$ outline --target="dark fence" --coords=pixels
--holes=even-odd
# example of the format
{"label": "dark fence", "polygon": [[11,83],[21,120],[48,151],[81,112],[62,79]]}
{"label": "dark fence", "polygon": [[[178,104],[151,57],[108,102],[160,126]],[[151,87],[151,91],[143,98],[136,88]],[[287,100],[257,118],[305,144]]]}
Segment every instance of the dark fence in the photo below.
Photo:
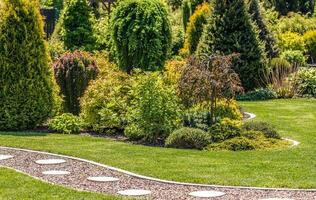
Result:
{"label": "dark fence", "polygon": [[44,8],[40,10],[45,22],[44,29],[44,30],[46,34],[46,38],[49,38],[52,34],[54,30],[57,18],[57,14],[56,9],[52,8],[53,9],[48,9]]}

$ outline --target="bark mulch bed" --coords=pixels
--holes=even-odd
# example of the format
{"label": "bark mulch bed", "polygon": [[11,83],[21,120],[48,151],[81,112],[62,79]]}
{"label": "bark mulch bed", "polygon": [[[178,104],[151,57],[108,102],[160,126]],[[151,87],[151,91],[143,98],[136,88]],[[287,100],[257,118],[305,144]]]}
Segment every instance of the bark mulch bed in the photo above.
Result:
{"label": "bark mulch bed", "polygon": [[[26,151],[0,147],[0,155],[11,155],[15,157],[4,160],[0,160],[0,166],[3,166],[16,169],[32,176],[37,177],[45,181],[56,184],[70,187],[81,190],[97,192],[118,195],[117,192],[122,190],[131,189],[138,189],[151,190],[151,194],[142,198],[148,199],[165,200],[178,200],[201,199],[189,196],[188,194],[195,191],[213,190],[226,193],[223,197],[210,198],[215,200],[219,199],[224,200],[228,199],[233,200],[246,200],[272,198],[285,198],[299,200],[316,200],[316,191],[292,190],[283,190],[259,189],[223,187],[197,186],[184,185],[178,184],[164,183],[156,181],[143,179],[129,175],[110,169],[86,162],[80,161],[74,159],[66,158],[62,156],[54,156],[43,153],[31,152]],[[106,176],[118,178],[120,181],[103,183],[104,182],[93,182],[86,179],[90,176]],[[51,165],[39,165],[34,162],[41,159],[62,159],[66,160],[66,163]],[[50,170],[57,170],[70,171],[69,175],[60,176],[44,175],[41,172]]]}

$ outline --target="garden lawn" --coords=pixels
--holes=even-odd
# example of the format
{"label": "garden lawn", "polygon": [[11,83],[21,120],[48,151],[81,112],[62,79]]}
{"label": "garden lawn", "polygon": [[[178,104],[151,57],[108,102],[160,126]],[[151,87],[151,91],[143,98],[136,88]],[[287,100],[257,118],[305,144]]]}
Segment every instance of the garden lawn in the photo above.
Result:
{"label": "garden lawn", "polygon": [[10,199],[14,200],[18,199],[29,200],[41,200],[45,199],[56,200],[101,200],[118,200],[123,198],[93,193],[87,192],[81,192],[59,186],[54,185],[43,182],[32,178],[28,176],[14,171],[9,169],[0,167],[0,199]]}
{"label": "garden lawn", "polygon": [[160,148],[129,144],[108,139],[85,136],[53,134],[22,133],[4,132],[0,133],[0,146],[10,146],[56,153],[88,159],[127,170],[144,175],[165,179],[185,182],[227,185],[273,187],[304,188],[316,188],[316,100],[295,99],[291,100],[278,100],[259,102],[242,102],[241,105],[249,112],[257,114],[257,120],[263,120],[274,124],[280,132],[282,136],[296,140],[302,143],[298,147],[282,149],[250,151],[244,152],[214,152]]}

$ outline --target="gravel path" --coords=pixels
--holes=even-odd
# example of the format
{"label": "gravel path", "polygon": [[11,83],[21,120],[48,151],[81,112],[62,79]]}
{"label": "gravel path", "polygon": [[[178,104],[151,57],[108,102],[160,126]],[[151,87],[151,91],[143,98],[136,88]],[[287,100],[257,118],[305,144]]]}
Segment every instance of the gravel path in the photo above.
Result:
{"label": "gravel path", "polygon": [[[110,169],[87,162],[76,160],[61,156],[48,155],[44,153],[36,152],[32,152],[2,147],[0,147],[0,155],[10,155],[15,157],[7,159],[0,160],[0,166],[4,166],[18,170],[35,177],[37,177],[45,181],[82,190],[118,195],[118,191],[133,189],[140,189],[152,191],[150,195],[143,196],[141,197],[146,199],[167,200],[182,200],[201,199],[201,198],[190,197],[189,193],[197,191],[213,190],[226,193],[224,196],[212,198],[202,198],[202,199],[239,200],[255,200],[271,198],[279,198],[301,200],[316,200],[316,190],[312,191],[296,190],[282,190],[239,188],[226,187],[196,186],[167,183],[152,180],[148,180],[129,175]],[[110,182],[93,182],[86,179],[90,176],[104,176],[118,178],[120,181]],[[42,159],[65,159],[65,163],[49,165],[40,165],[35,162]],[[43,175],[42,172],[50,170],[59,170],[71,172],[69,175]]]}

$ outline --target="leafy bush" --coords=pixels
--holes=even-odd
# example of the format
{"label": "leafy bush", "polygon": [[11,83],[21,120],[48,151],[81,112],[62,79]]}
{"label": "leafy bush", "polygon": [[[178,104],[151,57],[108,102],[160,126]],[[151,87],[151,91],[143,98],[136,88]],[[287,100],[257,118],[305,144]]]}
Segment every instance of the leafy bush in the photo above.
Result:
{"label": "leafy bush", "polygon": [[271,125],[265,122],[261,122],[251,121],[244,123],[243,127],[241,128],[247,131],[258,131],[263,133],[265,137],[269,138],[273,138],[280,139],[281,137],[278,133],[276,129]]}
{"label": "leafy bush", "polygon": [[273,91],[267,88],[258,88],[260,89],[256,89],[253,91],[248,92],[244,94],[241,94],[237,96],[237,100],[242,101],[259,101],[264,100],[275,99],[277,98],[277,94]]}
{"label": "leafy bush", "polygon": [[183,0],[182,3],[182,18],[184,30],[186,33],[187,27],[187,25],[189,21],[189,19],[192,13],[191,1],[189,0]]}
{"label": "leafy bush", "polygon": [[92,11],[89,5],[87,0],[72,0],[68,1],[63,14],[62,29],[62,37],[64,44],[66,48],[72,50],[76,49],[81,48],[85,50],[93,50],[95,43],[95,38],[93,33],[94,19]]}
{"label": "leafy bush", "polygon": [[289,50],[296,50],[300,51],[305,52],[305,45],[303,37],[300,34],[292,32],[285,32],[287,33],[282,33],[278,35],[278,45],[280,49],[284,51]]}
{"label": "leafy bush", "polygon": [[287,60],[289,62],[296,67],[303,67],[307,65],[306,58],[303,52],[299,50],[288,50],[281,53],[280,58]]}
{"label": "leafy bush", "polygon": [[312,63],[315,63],[316,59],[316,30],[310,30],[312,31],[307,31],[303,36],[304,42],[306,46],[307,51],[310,59]]}
{"label": "leafy bush", "polygon": [[234,69],[241,79],[242,85],[246,91],[248,91],[262,85],[260,77],[266,66],[266,58],[264,50],[264,44],[260,41],[258,32],[254,24],[251,19],[247,6],[244,0],[225,1],[221,0],[215,0],[214,5],[215,5],[213,13],[210,19],[205,27],[196,53],[200,56],[206,54],[208,55],[216,53],[223,55],[228,55],[235,52],[240,54],[239,59],[234,60]]}
{"label": "leafy bush", "polygon": [[165,74],[167,80],[173,85],[177,85],[178,83],[184,68],[186,64],[186,61],[184,60],[171,60],[167,61],[165,66],[165,70],[164,74]]}
{"label": "leafy bush", "polygon": [[102,75],[96,80],[92,82],[87,89],[84,95],[81,99],[81,107],[82,111],[81,115],[87,126],[92,128],[95,131],[101,133],[110,131],[114,129],[123,130],[127,124],[127,120],[126,116],[127,110],[129,103],[130,79],[127,74],[109,69],[108,73],[104,68],[113,68],[110,63],[104,61],[103,66],[99,63]]}
{"label": "leafy bush", "polygon": [[144,74],[138,74],[132,86],[131,94],[133,97],[132,104],[128,111],[128,115],[129,123],[125,130],[125,135],[132,139],[137,139],[141,138],[145,141],[156,144],[161,144],[170,133],[179,125],[180,119],[180,113],[179,102],[173,88],[165,84],[162,77],[159,73],[148,73]]}
{"label": "leafy bush", "polygon": [[316,69],[312,69],[306,69],[300,70],[294,80],[294,84],[295,84],[298,90],[298,94],[301,96],[306,96],[315,97],[316,99]]}
{"label": "leafy bush", "polygon": [[54,131],[63,133],[68,134],[78,134],[83,126],[83,124],[80,118],[69,113],[65,113],[61,115],[54,118],[49,124],[49,128]]}
{"label": "leafy bush", "polygon": [[212,138],[212,142],[219,142],[223,141],[236,137],[240,136],[242,129],[241,131],[242,122],[239,120],[232,120],[228,118],[224,118],[223,120],[218,123],[214,124],[210,129],[210,131]]}
{"label": "leafy bush", "polygon": [[[210,116],[209,104],[205,103],[200,103],[202,104],[198,104],[193,107],[189,109],[184,113],[183,118],[184,126],[203,129],[203,130],[207,131],[209,130],[208,119]],[[215,110],[216,116],[217,116],[217,120],[215,121],[220,121],[220,120],[225,118],[229,118],[233,120],[240,120],[242,119],[242,115],[240,111],[239,107],[236,101],[223,99],[224,100],[217,101],[217,106]]]}
{"label": "leafy bush", "polygon": [[61,92],[64,97],[64,107],[65,111],[77,115],[79,114],[80,110],[79,100],[83,95],[88,85],[91,80],[95,79],[98,73],[98,70],[96,62],[89,54],[85,52],[76,51],[72,53],[66,53],[61,57],[54,63],[54,67],[55,77],[61,89]]}
{"label": "leafy bush", "polygon": [[206,148],[209,150],[221,150],[238,151],[253,150],[256,148],[254,142],[251,140],[245,137],[237,137],[218,143],[211,144]]}
{"label": "leafy bush", "polygon": [[120,3],[111,15],[111,38],[112,38],[116,56],[119,67],[130,73],[133,68],[140,68],[145,70],[154,71],[163,67],[171,46],[171,29],[166,5],[159,0],[127,0]]}
{"label": "leafy bush", "polygon": [[203,32],[204,25],[206,24],[208,18],[211,14],[211,8],[209,4],[208,3],[204,3],[196,8],[196,10],[190,18],[189,21],[187,29],[186,38],[184,46],[188,48],[190,54],[194,54],[196,50],[202,34]]}
{"label": "leafy bush", "polygon": [[210,134],[199,129],[189,128],[182,128],[178,130],[177,130],[170,134],[168,138],[166,139],[165,146],[168,147],[180,148],[189,149],[198,149],[200,150],[207,146],[210,142]]}
{"label": "leafy bush", "polygon": [[51,69],[50,64],[50,60],[46,43],[43,37],[44,35],[42,17],[39,10],[39,6],[38,1],[20,0],[14,1],[1,1],[0,6],[0,19],[0,106],[0,130],[17,130],[34,128],[35,126],[44,122],[53,114],[54,109],[57,104],[58,94]]}

